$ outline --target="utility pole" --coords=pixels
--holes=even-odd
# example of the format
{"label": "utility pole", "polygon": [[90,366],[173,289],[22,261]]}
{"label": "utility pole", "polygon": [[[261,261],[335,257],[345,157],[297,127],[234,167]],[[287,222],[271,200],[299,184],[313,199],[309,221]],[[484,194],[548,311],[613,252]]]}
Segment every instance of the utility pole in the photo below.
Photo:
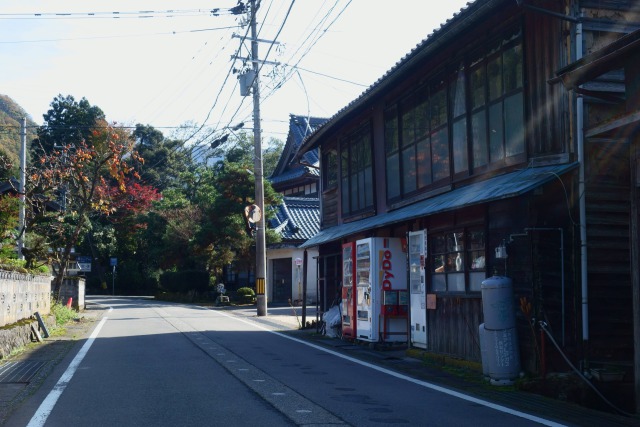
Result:
{"label": "utility pole", "polygon": [[20,134],[21,138],[20,161],[20,175],[19,190],[18,188],[20,202],[19,207],[19,227],[18,250],[19,259],[24,259],[23,251],[24,245],[24,240],[26,232],[25,205],[25,195],[26,173],[26,117],[23,117],[21,123],[21,129]]}
{"label": "utility pole", "polygon": [[253,87],[253,112],[254,134],[254,166],[255,188],[255,203],[258,207],[261,214],[258,222],[256,225],[256,271],[255,269],[257,312],[258,316],[267,316],[266,264],[265,218],[264,205],[264,191],[260,112],[259,73],[258,48],[258,44],[256,24],[256,4],[255,0],[250,0],[251,24],[251,43],[252,61],[254,74]]}

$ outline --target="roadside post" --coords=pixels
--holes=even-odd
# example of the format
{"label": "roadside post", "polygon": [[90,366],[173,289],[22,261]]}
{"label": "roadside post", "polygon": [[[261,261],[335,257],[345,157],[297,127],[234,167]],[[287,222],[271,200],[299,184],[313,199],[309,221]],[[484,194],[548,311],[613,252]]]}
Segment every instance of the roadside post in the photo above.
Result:
{"label": "roadside post", "polygon": [[113,257],[111,258],[110,259],[110,264],[112,267],[112,295],[115,296],[115,279],[117,262],[117,258]]}

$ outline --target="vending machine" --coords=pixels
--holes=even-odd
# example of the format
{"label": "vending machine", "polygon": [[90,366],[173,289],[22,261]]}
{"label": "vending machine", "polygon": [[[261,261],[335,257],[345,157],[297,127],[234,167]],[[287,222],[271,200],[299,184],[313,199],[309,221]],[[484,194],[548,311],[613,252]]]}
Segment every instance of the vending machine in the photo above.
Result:
{"label": "vending machine", "polygon": [[425,268],[427,257],[427,230],[420,230],[413,232],[409,232],[408,243],[410,302],[410,337],[412,346],[427,349],[427,322],[426,299],[426,292],[425,288],[426,274]]}
{"label": "vending machine", "polygon": [[406,252],[403,247],[404,239],[396,238],[369,238],[357,241],[355,246],[356,260],[356,310],[357,320],[356,324],[357,338],[362,341],[375,342],[408,342],[408,309],[409,299],[407,293],[407,273]]}
{"label": "vending machine", "polygon": [[341,296],[342,312],[342,335],[344,339],[357,339],[356,330],[356,286],[355,279],[356,275],[355,248],[356,242],[351,242],[342,245],[342,292]]}

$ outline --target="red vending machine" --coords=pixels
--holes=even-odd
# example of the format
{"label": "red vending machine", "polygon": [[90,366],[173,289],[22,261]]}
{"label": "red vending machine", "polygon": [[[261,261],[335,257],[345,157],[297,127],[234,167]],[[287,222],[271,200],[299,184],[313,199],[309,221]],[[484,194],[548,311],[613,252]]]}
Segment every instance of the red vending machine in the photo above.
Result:
{"label": "red vending machine", "polygon": [[355,270],[355,242],[343,244],[342,249],[342,298],[341,302],[342,306],[342,336],[346,339],[356,339],[356,324],[355,311],[356,307]]}

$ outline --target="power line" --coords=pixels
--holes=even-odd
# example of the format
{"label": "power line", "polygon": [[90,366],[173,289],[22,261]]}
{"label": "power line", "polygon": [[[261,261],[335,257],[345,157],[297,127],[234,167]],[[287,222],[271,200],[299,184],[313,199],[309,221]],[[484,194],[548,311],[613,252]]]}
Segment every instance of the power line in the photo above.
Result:
{"label": "power line", "polygon": [[19,13],[0,13],[0,19],[85,19],[108,18],[120,19],[125,18],[140,18],[161,17],[171,18],[181,16],[207,16],[238,15],[244,13],[247,7],[239,3],[237,7],[221,9],[220,8],[208,9],[197,9],[175,10],[177,9],[154,11],[155,10],[133,11],[112,11],[108,12],[104,11],[92,12],[41,12]]}
{"label": "power line", "polygon": [[227,27],[222,27],[198,29],[191,30],[173,31],[139,34],[118,35],[104,36],[97,36],[81,37],[67,38],[45,39],[28,40],[6,41],[0,41],[0,44],[17,44],[38,43],[42,43],[66,41],[100,40],[108,39],[129,38],[134,38],[156,36],[176,35],[178,34],[193,33],[224,30],[236,28],[238,26],[225,26]]}

